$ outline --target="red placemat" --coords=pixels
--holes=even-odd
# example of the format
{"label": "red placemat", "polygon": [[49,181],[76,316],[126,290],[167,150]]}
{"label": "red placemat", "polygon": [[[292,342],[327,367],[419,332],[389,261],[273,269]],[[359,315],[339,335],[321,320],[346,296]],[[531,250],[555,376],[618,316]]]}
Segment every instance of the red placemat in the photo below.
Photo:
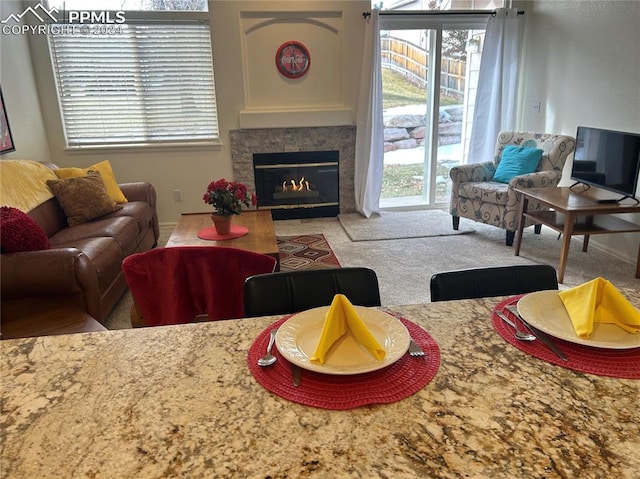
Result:
{"label": "red placemat", "polygon": [[[591,347],[566,341],[558,338],[550,337],[567,356],[568,361],[564,361],[557,357],[551,350],[538,340],[534,341],[518,341],[514,335],[514,329],[503,321],[495,314],[495,310],[501,311],[512,321],[520,323],[515,315],[503,309],[508,305],[516,304],[523,295],[517,295],[500,302],[496,307],[492,316],[493,326],[501,337],[517,348],[538,358],[565,368],[597,375],[633,379],[640,379],[640,348],[628,349],[608,349]],[[526,326],[521,328],[526,331]]]}
{"label": "red placemat", "polygon": [[438,370],[440,362],[440,352],[437,343],[424,329],[404,318],[399,318],[407,328],[413,340],[421,346],[426,353],[425,357],[412,357],[407,354],[391,365],[378,371],[353,375],[329,375],[303,369],[299,387],[293,387],[290,364],[279,352],[275,346],[272,352],[278,359],[274,365],[266,367],[257,366],[257,361],[265,352],[271,330],[278,327],[291,316],[287,316],[271,325],[260,334],[251,346],[248,356],[248,365],[253,375],[262,386],[279,396],[292,401],[314,407],[333,410],[344,410],[370,404],[395,402],[405,398],[420,390],[434,378]]}
{"label": "red placemat", "polygon": [[197,235],[200,239],[209,240],[214,240],[218,241],[223,240],[228,240],[238,238],[247,234],[249,229],[243,226],[235,225],[231,225],[230,233],[225,235],[221,235],[217,233],[214,226],[207,227],[199,231]]}

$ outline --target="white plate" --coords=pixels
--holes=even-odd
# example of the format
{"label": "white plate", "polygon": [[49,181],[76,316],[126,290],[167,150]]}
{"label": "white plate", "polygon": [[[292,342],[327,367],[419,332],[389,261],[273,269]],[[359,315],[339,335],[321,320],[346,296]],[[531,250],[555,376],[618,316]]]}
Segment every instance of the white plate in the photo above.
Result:
{"label": "white plate", "polygon": [[276,337],[276,347],[287,360],[305,369],[327,374],[341,375],[358,374],[377,370],[392,364],[407,352],[410,340],[409,332],[401,321],[387,313],[376,309],[359,306],[354,306],[358,314],[375,338],[385,350],[386,354],[384,360],[377,360],[364,348],[358,344],[350,333],[344,335],[328,351],[324,364],[309,361],[318,343],[329,305],[308,310],[294,315],[279,327]]}
{"label": "white plate", "polygon": [[598,348],[617,349],[630,349],[640,347],[640,334],[630,334],[614,324],[594,323],[594,329],[589,339],[580,338],[576,332],[566,309],[556,290],[540,291],[528,294],[521,298],[518,303],[518,311],[525,320],[538,329],[550,335],[570,342]]}

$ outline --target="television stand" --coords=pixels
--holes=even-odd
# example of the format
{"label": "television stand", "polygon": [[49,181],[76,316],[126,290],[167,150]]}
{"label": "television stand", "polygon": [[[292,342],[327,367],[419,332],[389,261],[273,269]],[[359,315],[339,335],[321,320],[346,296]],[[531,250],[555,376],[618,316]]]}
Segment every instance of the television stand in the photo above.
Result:
{"label": "television stand", "polygon": [[[558,282],[563,283],[571,237],[575,235],[584,235],[584,239],[582,251],[586,253],[590,236],[596,234],[609,234],[633,232],[640,232],[640,226],[617,216],[624,213],[640,213],[640,204],[630,205],[622,205],[618,203],[598,203],[596,200],[575,192],[569,187],[548,187],[546,188],[515,188],[516,192],[522,195],[522,201],[520,205],[518,215],[519,221],[515,251],[515,256],[519,256],[525,217],[537,224],[545,225],[562,234],[562,242],[558,275]],[[539,203],[551,209],[540,211],[528,211],[529,201],[533,203]],[[640,279],[640,246],[639,246],[635,277]],[[598,224],[594,224],[594,217],[598,217]]]}

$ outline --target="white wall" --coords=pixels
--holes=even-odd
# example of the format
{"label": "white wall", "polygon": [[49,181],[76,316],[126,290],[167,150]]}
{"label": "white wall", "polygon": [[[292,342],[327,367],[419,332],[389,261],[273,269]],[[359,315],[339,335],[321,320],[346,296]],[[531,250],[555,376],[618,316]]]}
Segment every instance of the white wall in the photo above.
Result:
{"label": "white wall", "polygon": [[[16,151],[3,154],[1,159],[27,159],[36,158],[42,161],[49,161],[50,157],[46,133],[42,118],[39,97],[36,90],[30,52],[26,35],[2,35],[0,39],[0,83],[5,103],[5,107]],[[0,18],[4,19],[11,13],[22,10],[21,1],[0,1]]]}
{"label": "white wall", "polygon": [[[520,96],[519,127],[524,130],[570,134],[574,136],[579,125],[640,133],[640,56],[637,51],[640,43],[640,1],[537,1],[514,2],[517,7],[526,10],[523,44],[523,58],[520,79]],[[592,238],[597,244],[626,259],[635,262],[638,254],[639,234],[600,235]],[[569,185],[570,160],[565,167],[562,185]],[[541,114],[534,113],[531,105],[536,99],[542,102]],[[640,215],[627,215],[627,219],[640,224]]]}
{"label": "white wall", "polygon": [[[518,2],[526,11],[521,85],[523,94],[521,105],[521,126],[528,128],[546,128],[550,131],[575,134],[577,125],[584,125],[637,132],[640,125],[640,56],[637,51],[640,41],[640,1],[574,1],[546,1]],[[530,104],[535,100],[541,100],[543,106],[540,114],[534,113]]]}

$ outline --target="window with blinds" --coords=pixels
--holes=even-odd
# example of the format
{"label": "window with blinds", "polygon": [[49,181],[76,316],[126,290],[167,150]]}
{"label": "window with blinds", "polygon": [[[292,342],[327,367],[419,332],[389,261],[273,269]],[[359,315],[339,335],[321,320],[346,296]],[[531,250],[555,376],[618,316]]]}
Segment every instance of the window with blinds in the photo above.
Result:
{"label": "window with blinds", "polygon": [[213,70],[210,29],[207,21],[153,22],[138,21],[118,25],[114,34],[87,34],[75,29],[60,28],[58,33],[49,36],[50,48],[66,138],[68,147],[78,147],[212,141],[219,139]]}

